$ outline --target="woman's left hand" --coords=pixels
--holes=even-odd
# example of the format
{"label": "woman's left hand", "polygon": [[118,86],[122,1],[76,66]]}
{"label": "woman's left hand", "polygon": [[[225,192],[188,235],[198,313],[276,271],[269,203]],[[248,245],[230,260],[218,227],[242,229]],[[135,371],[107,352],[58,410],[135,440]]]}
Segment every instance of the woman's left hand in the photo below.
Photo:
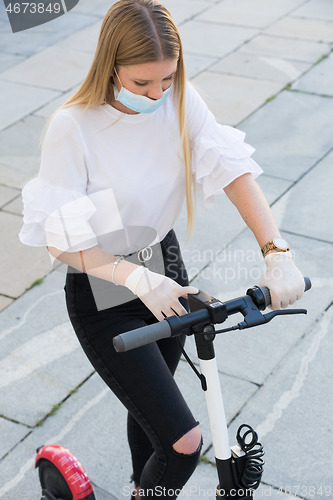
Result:
{"label": "woman's left hand", "polygon": [[303,296],[305,286],[303,275],[294,263],[291,252],[275,252],[267,254],[265,258],[266,267],[266,271],[264,276],[260,283],[260,286],[266,286],[269,288],[271,296],[271,304],[269,307],[274,310],[284,308],[292,304]]}

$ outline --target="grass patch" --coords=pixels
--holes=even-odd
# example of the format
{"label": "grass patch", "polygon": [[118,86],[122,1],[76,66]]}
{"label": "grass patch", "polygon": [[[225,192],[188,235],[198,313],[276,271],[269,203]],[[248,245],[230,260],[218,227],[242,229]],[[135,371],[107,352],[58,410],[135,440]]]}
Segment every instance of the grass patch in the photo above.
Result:
{"label": "grass patch", "polygon": [[266,104],[270,102],[276,98],[278,94],[278,93],[275,94],[269,97],[265,100],[264,104]]}
{"label": "grass patch", "polygon": [[323,55],[314,63],[314,66],[320,63],[326,59],[330,56],[331,52],[328,53]]}
{"label": "grass patch", "polygon": [[63,400],[58,403],[55,404],[51,409],[41,420],[37,422],[36,427],[40,427],[45,421],[46,419],[55,415],[60,409],[67,400],[69,398],[78,391],[79,387],[77,387],[72,390],[69,393]]}
{"label": "grass patch", "polygon": [[215,467],[216,467],[216,463],[212,461],[208,458],[206,454],[202,454],[200,458],[200,462],[212,465]]}
{"label": "grass patch", "polygon": [[42,282],[43,284],[44,278],[40,278],[36,280],[30,285],[30,287],[26,290],[29,290],[36,286],[40,285]]}

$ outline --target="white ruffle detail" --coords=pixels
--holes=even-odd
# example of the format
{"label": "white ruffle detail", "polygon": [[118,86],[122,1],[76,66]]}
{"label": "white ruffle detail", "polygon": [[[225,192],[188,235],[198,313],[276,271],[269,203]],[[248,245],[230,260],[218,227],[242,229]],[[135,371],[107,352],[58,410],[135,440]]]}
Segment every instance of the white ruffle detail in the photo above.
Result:
{"label": "white ruffle detail", "polygon": [[214,203],[214,195],[222,192],[225,187],[238,177],[246,173],[251,173],[255,178],[263,172],[259,165],[250,157],[256,149],[244,142],[245,133],[232,127],[225,125],[216,124],[214,128],[207,133],[201,136],[195,143],[192,152],[192,170],[195,176],[196,183],[202,193],[204,208],[210,208]]}
{"label": "white ruffle detail", "polygon": [[62,188],[51,184],[40,177],[36,177],[27,183],[22,190],[22,195],[24,207],[23,212],[23,220],[24,224],[20,232],[19,237],[22,243],[32,246],[53,246],[62,251],[74,251],[86,249],[96,245],[97,239],[88,221],[96,209],[89,197],[78,192]]}

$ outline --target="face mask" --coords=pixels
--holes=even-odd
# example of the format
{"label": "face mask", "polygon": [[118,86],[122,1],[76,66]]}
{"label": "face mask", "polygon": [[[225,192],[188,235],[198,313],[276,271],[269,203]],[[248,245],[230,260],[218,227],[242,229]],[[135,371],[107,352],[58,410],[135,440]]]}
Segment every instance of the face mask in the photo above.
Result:
{"label": "face mask", "polygon": [[157,100],[153,100],[145,96],[135,94],[123,87],[123,86],[115,69],[115,72],[122,87],[120,91],[114,85],[115,99],[131,110],[141,113],[149,113],[153,112],[159,108],[165,101],[172,88],[172,83],[169,88],[164,91],[162,98]]}

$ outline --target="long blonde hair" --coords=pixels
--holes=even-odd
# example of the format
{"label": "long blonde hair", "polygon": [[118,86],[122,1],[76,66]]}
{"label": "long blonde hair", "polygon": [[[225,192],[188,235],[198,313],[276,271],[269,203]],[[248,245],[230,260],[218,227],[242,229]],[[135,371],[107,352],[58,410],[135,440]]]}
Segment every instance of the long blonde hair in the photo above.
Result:
{"label": "long blonde hair", "polygon": [[187,215],[187,235],[191,234],[194,222],[195,188],[191,167],[191,150],[185,108],[185,99],[186,77],[182,44],[178,30],[168,10],[158,0],[118,0],[108,11],[103,20],[96,51],[91,67],[86,78],[75,94],[60,107],[67,107],[73,105],[82,105],[88,108],[101,104],[105,101],[109,103],[114,100],[113,80],[110,76],[115,66],[124,66],[159,61],[163,59],[178,59],[177,68],[174,81],[174,96],[177,109],[185,172]]}

